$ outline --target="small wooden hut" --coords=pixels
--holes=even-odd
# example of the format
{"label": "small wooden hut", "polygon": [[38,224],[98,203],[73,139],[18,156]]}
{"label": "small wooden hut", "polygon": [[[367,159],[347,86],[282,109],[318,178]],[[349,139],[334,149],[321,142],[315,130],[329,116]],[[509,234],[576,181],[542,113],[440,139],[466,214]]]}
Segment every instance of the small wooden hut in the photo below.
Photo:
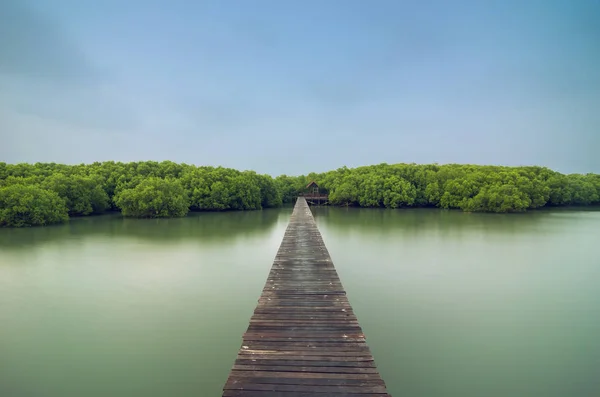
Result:
{"label": "small wooden hut", "polygon": [[315,196],[319,196],[319,188],[318,184],[314,181],[311,181],[306,187],[305,189],[307,190],[307,195]]}
{"label": "small wooden hut", "polygon": [[303,195],[309,204],[318,205],[327,204],[328,200],[328,195],[320,193],[318,184],[314,181],[311,181],[305,188]]}

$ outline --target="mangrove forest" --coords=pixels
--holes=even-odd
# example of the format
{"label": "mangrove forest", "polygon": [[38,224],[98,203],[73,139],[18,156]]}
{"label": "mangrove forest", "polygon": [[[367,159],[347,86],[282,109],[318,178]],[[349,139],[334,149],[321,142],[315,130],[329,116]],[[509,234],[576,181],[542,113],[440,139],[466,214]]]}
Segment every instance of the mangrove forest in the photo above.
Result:
{"label": "mangrove forest", "polygon": [[431,207],[477,212],[520,212],[549,206],[586,206],[600,204],[600,174],[562,174],[544,167],[530,166],[512,167],[450,164],[446,165],[383,164],[353,168],[345,167],[330,171],[299,176],[282,175],[277,177],[227,168],[151,161],[125,163],[109,161],[90,164],[68,165],[51,163],[21,164],[0,163],[0,226],[17,227],[54,224],[67,221],[69,217],[99,214],[109,211],[120,211],[123,216],[149,218],[185,216],[189,211],[255,210],[279,206],[293,201],[314,180],[327,195],[330,205],[382,208]]}

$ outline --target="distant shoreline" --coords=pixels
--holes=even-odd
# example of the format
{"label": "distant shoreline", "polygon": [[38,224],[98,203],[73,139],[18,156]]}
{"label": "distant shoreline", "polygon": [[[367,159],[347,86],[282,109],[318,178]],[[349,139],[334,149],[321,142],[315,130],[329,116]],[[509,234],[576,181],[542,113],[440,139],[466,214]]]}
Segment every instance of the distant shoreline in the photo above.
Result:
{"label": "distant shoreline", "polygon": [[331,171],[291,177],[284,175],[276,177],[221,167],[197,166],[166,161],[160,162],[148,161],[126,163],[112,162],[72,165],[50,163],[22,164],[0,163],[0,226],[7,227],[38,226],[64,222],[71,217],[87,216],[112,211],[119,211],[125,216],[140,218],[159,218],[180,217],[194,211],[222,211],[255,210],[277,207],[292,202],[301,194],[323,199],[323,203],[338,206],[373,208],[426,208],[459,209],[466,212],[512,213],[547,208],[593,208],[600,205],[600,174],[562,174],[544,167],[528,166],[515,167],[503,166],[416,164],[383,164],[353,168],[342,167]]}

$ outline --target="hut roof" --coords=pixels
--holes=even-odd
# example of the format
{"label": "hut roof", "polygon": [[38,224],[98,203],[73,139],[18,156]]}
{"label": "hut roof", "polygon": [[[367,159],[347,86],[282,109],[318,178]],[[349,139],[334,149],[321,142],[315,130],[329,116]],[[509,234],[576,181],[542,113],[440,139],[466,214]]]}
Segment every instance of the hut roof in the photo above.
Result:
{"label": "hut roof", "polygon": [[317,188],[319,187],[317,183],[315,181],[311,181],[306,187],[307,188],[313,187],[317,187]]}

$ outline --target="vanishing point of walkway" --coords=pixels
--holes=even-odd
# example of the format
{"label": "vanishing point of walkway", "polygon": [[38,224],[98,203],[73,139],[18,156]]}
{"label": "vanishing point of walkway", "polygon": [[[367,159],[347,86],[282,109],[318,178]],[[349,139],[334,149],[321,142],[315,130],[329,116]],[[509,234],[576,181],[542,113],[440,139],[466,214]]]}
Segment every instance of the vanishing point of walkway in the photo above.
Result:
{"label": "vanishing point of walkway", "polygon": [[380,376],[357,319],[353,312],[339,278],[305,199],[300,197],[297,201],[284,237],[253,315],[223,392],[223,397],[302,397],[309,396],[330,397],[353,396],[362,397],[389,396],[385,384]]}

